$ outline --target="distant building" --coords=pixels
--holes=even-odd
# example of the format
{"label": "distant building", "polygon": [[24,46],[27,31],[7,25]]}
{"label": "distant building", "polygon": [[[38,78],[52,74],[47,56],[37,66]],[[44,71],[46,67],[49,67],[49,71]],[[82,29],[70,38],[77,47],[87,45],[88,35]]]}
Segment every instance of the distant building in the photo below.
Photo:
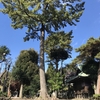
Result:
{"label": "distant building", "polygon": [[74,76],[67,78],[66,79],[66,83],[70,85],[72,85],[73,89],[74,97],[81,97],[88,98],[88,97],[93,95],[94,94],[94,90],[93,90],[92,86],[91,82],[92,83],[90,78],[88,77],[89,75],[82,72],[79,73],[75,76]]}

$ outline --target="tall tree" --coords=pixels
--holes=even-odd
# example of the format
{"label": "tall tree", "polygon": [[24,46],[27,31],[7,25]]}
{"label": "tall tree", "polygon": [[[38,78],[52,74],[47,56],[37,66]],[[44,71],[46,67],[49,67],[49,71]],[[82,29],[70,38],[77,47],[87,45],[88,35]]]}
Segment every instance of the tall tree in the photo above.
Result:
{"label": "tall tree", "polygon": [[[86,44],[83,45],[76,49],[76,52],[79,52],[79,55],[76,57],[74,62],[76,62],[82,64],[87,64],[85,63],[90,61],[91,62],[90,58],[91,59],[98,62],[100,58],[99,59],[100,55],[100,38],[94,39],[96,38],[91,37],[91,39],[90,37]],[[97,81],[98,79],[97,84],[97,92],[95,93],[100,94],[100,88],[99,84],[100,80],[100,72],[99,74],[100,70],[100,67],[98,67],[98,77]],[[91,67],[94,66],[94,62],[91,66]],[[88,67],[87,65],[86,67]]]}
{"label": "tall tree", "polygon": [[[38,90],[35,88],[36,89],[32,88],[35,84],[36,87],[40,86],[38,84],[39,80],[38,76],[39,72],[37,64],[38,64],[38,56],[37,52],[32,49],[28,49],[30,50],[22,50],[19,56],[18,57],[17,62],[16,60],[15,66],[12,71],[12,75],[16,81],[20,81],[22,85],[20,86],[22,86],[26,85],[27,87],[27,93],[28,95],[30,91],[31,92],[30,90],[29,92],[30,88],[31,87],[34,91]],[[20,97],[22,97],[22,90],[20,93]],[[32,87],[32,82],[34,84]],[[29,88],[28,85],[30,86]],[[26,90],[24,90],[25,91],[26,93]],[[37,80],[36,78],[37,76]],[[24,89],[26,89],[25,87]],[[24,94],[25,96],[25,93]]]}
{"label": "tall tree", "polygon": [[[80,0],[45,0],[25,0],[0,0],[4,7],[1,11],[2,12],[5,14],[8,14],[11,19],[12,22],[11,26],[15,29],[26,27],[28,28],[28,31],[25,38],[23,39],[26,41],[30,39],[30,38],[35,39],[35,38],[40,39],[40,86],[41,92],[40,94],[43,99],[45,99],[47,94],[47,91],[45,79],[45,75],[44,58],[44,41],[45,31],[49,33],[51,32],[51,28],[52,29],[55,31],[56,31],[67,26],[67,24],[72,25],[76,25],[75,22],[79,22],[79,18],[80,18],[83,12],[84,8],[84,2],[83,2]],[[38,31],[40,31],[40,35],[39,36]]]}
{"label": "tall tree", "polygon": [[52,33],[51,33],[47,39],[46,39],[44,44],[45,52],[46,52],[48,56],[47,55],[48,61],[49,61],[56,65],[56,70],[58,70],[58,62],[61,61],[62,61],[62,62],[68,58],[72,57],[71,56],[71,53],[72,49],[71,44],[70,46],[73,36],[72,35],[72,31],[68,33],[64,33],[64,31],[60,31],[62,32]]}
{"label": "tall tree", "polygon": [[[6,46],[5,45],[0,46],[0,63],[3,63],[4,62],[5,63],[3,67],[3,69],[2,69],[2,65],[0,65],[0,73],[2,70],[3,72],[1,73],[1,75],[0,75],[0,82],[1,82],[1,84],[3,85],[3,87],[1,91],[5,92],[7,88],[8,75],[9,73],[8,73],[10,69],[10,66],[11,66],[11,58],[7,56],[10,55],[10,49]],[[5,69],[3,70],[3,69]],[[4,68],[5,67],[5,68]]]}

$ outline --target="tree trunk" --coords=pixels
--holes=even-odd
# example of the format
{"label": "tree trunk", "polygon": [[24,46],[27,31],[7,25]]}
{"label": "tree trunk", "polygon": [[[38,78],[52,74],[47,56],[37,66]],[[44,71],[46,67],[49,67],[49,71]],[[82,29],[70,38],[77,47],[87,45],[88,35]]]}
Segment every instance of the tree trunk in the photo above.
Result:
{"label": "tree trunk", "polygon": [[93,83],[94,94],[96,94],[97,86],[96,82],[94,80]]}
{"label": "tree trunk", "polygon": [[44,100],[47,98],[47,89],[45,76],[45,72],[44,59],[44,37],[45,35],[44,30],[44,26],[43,24],[41,30],[40,43],[40,70],[39,68],[40,74],[40,97]]}
{"label": "tree trunk", "polygon": [[9,82],[7,94],[8,98],[9,97],[11,96],[10,87],[10,80]]}
{"label": "tree trunk", "polygon": [[63,60],[61,60],[61,75],[63,75]]}
{"label": "tree trunk", "polygon": [[58,62],[57,58],[55,62],[56,68],[56,72],[58,72]]}
{"label": "tree trunk", "polygon": [[23,84],[21,84],[20,89],[19,98],[22,98],[23,96]]}
{"label": "tree trunk", "polygon": [[99,61],[99,65],[98,74],[97,83],[97,87],[96,94],[100,94],[100,63]]}
{"label": "tree trunk", "polygon": [[10,87],[8,86],[7,96],[10,97],[11,96]]}

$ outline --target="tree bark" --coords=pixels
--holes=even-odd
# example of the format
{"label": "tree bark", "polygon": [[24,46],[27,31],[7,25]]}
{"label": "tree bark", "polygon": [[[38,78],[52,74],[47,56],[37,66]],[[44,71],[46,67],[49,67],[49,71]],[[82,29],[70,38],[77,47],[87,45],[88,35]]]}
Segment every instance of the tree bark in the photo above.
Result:
{"label": "tree bark", "polygon": [[44,59],[44,38],[45,34],[44,30],[44,26],[42,25],[41,31],[40,42],[40,70],[39,68],[40,74],[40,97],[44,100],[47,98],[47,89],[45,76],[45,72]]}
{"label": "tree bark", "polygon": [[94,86],[93,84],[94,92],[96,95],[97,86],[98,85],[94,82],[93,81]]}
{"label": "tree bark", "polygon": [[98,74],[97,83],[97,87],[96,94],[100,94],[100,63],[99,61],[99,65]]}
{"label": "tree bark", "polygon": [[19,98],[22,98],[23,96],[23,92],[22,94],[23,90],[23,84],[21,84],[20,89]]}
{"label": "tree bark", "polygon": [[58,62],[57,58],[55,62],[56,68],[56,72],[58,72]]}
{"label": "tree bark", "polygon": [[11,96],[10,85],[10,81],[9,79],[8,91],[7,92],[7,96],[10,97]]}

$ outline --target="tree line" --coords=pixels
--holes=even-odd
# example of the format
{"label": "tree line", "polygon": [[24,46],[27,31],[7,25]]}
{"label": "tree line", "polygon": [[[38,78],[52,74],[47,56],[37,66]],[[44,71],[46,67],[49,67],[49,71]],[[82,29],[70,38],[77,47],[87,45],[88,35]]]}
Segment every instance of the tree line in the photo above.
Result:
{"label": "tree line", "polygon": [[[67,34],[63,31],[60,30],[62,30],[69,25],[71,26],[76,24],[79,20],[82,15],[85,8],[84,7],[85,2],[84,2],[80,0],[41,0],[43,1],[37,0],[2,0],[0,1],[3,5],[3,7],[0,11],[5,14],[9,15],[9,16],[11,20],[11,26],[15,29],[27,27],[28,31],[27,29],[26,36],[24,37],[24,41],[28,41],[31,39],[36,39],[40,40],[40,49],[39,62],[40,88],[40,95],[43,99],[47,98],[47,93],[48,95],[47,88],[47,87],[45,75],[44,56],[44,49],[48,56],[48,62],[56,66],[56,70],[58,73],[58,65],[59,61],[61,61],[63,65],[63,62],[64,60],[71,57],[71,54],[72,48],[70,45],[72,37],[72,31]],[[75,64],[78,60],[77,60],[78,58],[81,64],[85,63],[85,59],[82,58],[84,55],[86,59],[88,57],[86,56],[88,55],[92,58],[96,59],[99,58],[99,54],[96,55],[95,53],[94,49],[92,53],[91,49],[89,49],[86,51],[85,50],[86,48],[84,47],[88,46],[88,48],[92,45],[85,45],[76,50],[78,52],[80,52],[80,55],[75,59],[73,63]],[[46,41],[46,45],[47,47],[45,49],[45,33],[47,33],[49,34],[47,39]],[[26,65],[33,66],[29,64],[32,62],[30,62]],[[22,87],[23,85],[23,81],[25,81],[24,79],[22,82]],[[27,75],[31,74],[26,72],[27,74]],[[28,77],[28,76],[26,76],[26,81]],[[86,55],[83,53],[86,52]],[[21,68],[22,72],[24,71]],[[23,60],[21,63],[23,64]],[[18,70],[17,68],[14,69]],[[59,76],[59,74],[56,75]],[[50,80],[49,83],[51,82],[52,83]],[[25,67],[27,70],[26,66]],[[59,36],[59,40],[58,38]]]}
{"label": "tree line", "polygon": [[[100,47],[99,46],[100,42],[100,38],[94,38],[92,37],[88,39],[86,44],[84,44],[78,48],[77,47],[76,52],[80,52],[78,56],[68,65],[63,66],[63,69],[61,65],[59,65],[60,67],[59,69],[55,64],[59,62],[58,61],[63,60],[63,61],[67,59],[68,58],[68,54],[67,55],[67,57],[62,58],[62,54],[60,57],[59,53],[59,48],[57,49],[56,47],[55,54],[51,56],[53,57],[49,56],[53,53],[51,51],[52,47],[50,45],[53,41],[49,42],[51,41],[47,42],[52,39],[50,38],[57,34],[53,34],[45,40],[45,41],[46,46],[44,47],[50,46],[50,48],[48,47],[47,57],[48,65],[47,71],[45,72],[46,76],[47,89],[49,94],[51,94],[53,91],[64,90],[65,86],[65,78],[68,73],[67,73],[66,69],[69,70],[70,73],[72,69],[74,73],[75,71],[76,73],[76,67],[80,66],[78,65],[82,66],[82,71],[88,74],[92,81],[95,86],[97,86],[95,94],[99,94],[98,90],[99,66],[100,66],[99,61],[99,51]],[[18,92],[19,96],[25,96],[32,97],[38,93],[39,91],[40,83],[39,85],[40,80],[39,75],[39,64],[38,66],[39,55],[34,49],[31,49],[27,50],[22,50],[19,55],[11,72],[9,72],[10,76],[9,80],[10,84],[13,84],[13,82],[20,82],[20,87],[22,86],[23,88],[21,92],[20,90],[21,88],[19,88]],[[4,51],[9,51],[5,53],[7,54],[7,55],[10,54],[10,50],[5,46],[1,46],[0,49],[0,58],[2,58],[2,55]],[[69,40],[71,39],[72,41],[72,35],[68,33],[67,32],[66,38],[70,37]],[[53,45],[55,48],[60,42],[58,42]],[[57,39],[60,41],[61,37],[57,36],[59,37],[56,37],[56,41]],[[64,48],[60,53],[61,54],[65,53]],[[13,94],[15,90],[12,89],[11,93]],[[54,55],[57,53],[58,53],[58,57]],[[66,43],[71,46],[70,44],[71,42]],[[60,59],[59,60],[56,62],[56,59]],[[65,36],[62,35],[63,38],[65,38]],[[67,54],[68,52],[67,51],[66,52]],[[47,45],[46,42],[48,43]],[[96,46],[97,48],[94,47]],[[12,85],[11,87],[13,88]],[[65,54],[64,56],[66,56]],[[64,87],[63,85],[64,83]],[[94,90],[95,92],[95,89]]]}

